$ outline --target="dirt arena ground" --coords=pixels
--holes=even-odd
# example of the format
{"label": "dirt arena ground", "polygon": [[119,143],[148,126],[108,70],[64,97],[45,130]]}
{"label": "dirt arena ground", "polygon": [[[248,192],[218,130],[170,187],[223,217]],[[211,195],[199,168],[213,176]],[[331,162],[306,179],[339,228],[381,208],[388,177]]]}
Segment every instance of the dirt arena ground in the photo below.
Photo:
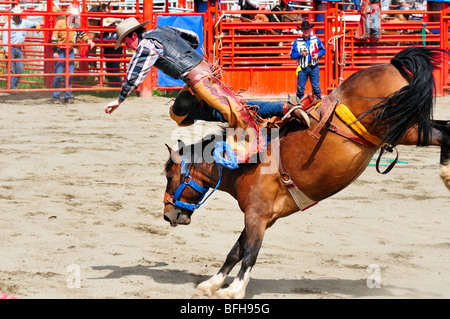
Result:
{"label": "dirt arena ground", "polygon": [[[75,105],[49,105],[49,95],[22,93],[17,95],[1,94],[0,99],[0,228],[0,292],[20,298],[191,298],[197,284],[216,273],[243,227],[243,215],[232,197],[218,191],[194,214],[191,225],[171,228],[162,216],[165,181],[163,167],[169,156],[164,143],[174,146],[181,135],[185,140],[198,138],[215,124],[210,123],[180,130],[168,116],[170,98],[131,98],[111,115],[103,114],[103,106],[110,100],[80,94]],[[450,194],[439,178],[439,148],[398,147],[401,162],[388,175],[379,175],[371,165],[357,181],[338,194],[308,210],[278,221],[267,233],[247,290],[247,298],[450,298]],[[450,119],[450,97],[438,98],[435,119]],[[237,272],[237,266],[227,281],[231,282]]]}

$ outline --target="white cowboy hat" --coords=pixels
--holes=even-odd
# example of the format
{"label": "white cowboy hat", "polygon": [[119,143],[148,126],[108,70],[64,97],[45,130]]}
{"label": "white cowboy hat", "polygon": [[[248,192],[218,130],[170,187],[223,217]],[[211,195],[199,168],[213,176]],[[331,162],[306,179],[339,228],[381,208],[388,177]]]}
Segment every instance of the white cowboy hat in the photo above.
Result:
{"label": "white cowboy hat", "polygon": [[103,22],[104,27],[107,27],[114,23],[120,23],[122,20],[121,19],[108,17],[109,18],[106,18]]}
{"label": "white cowboy hat", "polygon": [[11,13],[18,14],[24,13],[23,12],[23,11],[19,6],[15,6],[15,7],[11,9]]}
{"label": "white cowboy hat", "polygon": [[144,26],[150,22],[150,20],[148,20],[144,22],[139,24],[139,22],[134,18],[129,18],[125,20],[124,20],[116,27],[117,33],[119,37],[116,43],[115,48],[117,50],[121,44],[124,38],[130,33]]}
{"label": "white cowboy hat", "polygon": [[72,15],[79,15],[80,13],[79,14],[79,9],[76,7],[72,5],[69,5],[68,9],[66,10]]}

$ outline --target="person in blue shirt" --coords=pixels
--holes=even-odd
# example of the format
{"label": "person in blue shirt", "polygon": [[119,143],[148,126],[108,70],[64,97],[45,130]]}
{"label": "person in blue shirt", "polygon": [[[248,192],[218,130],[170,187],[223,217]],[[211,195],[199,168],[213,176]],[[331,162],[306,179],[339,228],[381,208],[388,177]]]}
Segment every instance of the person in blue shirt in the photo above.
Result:
{"label": "person in blue shirt", "polygon": [[[5,56],[9,55],[11,60],[10,71],[11,69],[11,74],[22,74],[24,69],[24,61],[17,61],[17,59],[22,59],[24,58],[21,46],[17,46],[17,44],[21,44],[25,42],[26,30],[14,30],[17,29],[21,29],[40,28],[39,22],[21,19],[20,15],[23,11],[19,6],[15,6],[11,11],[13,14],[11,17],[11,30],[9,30],[9,21],[7,21],[3,28],[4,29],[3,33],[2,44],[16,44],[16,46],[4,46]],[[10,89],[17,89],[18,84],[21,76],[10,77]]]}
{"label": "person in blue shirt", "polygon": [[320,79],[318,61],[319,63],[319,58],[325,55],[325,50],[320,39],[316,36],[311,34],[313,26],[307,20],[303,20],[301,26],[302,36],[293,42],[290,54],[292,59],[296,59],[298,64],[297,87],[297,103],[300,104],[300,100],[303,98],[306,84],[309,77],[314,94],[316,98],[321,99]]}

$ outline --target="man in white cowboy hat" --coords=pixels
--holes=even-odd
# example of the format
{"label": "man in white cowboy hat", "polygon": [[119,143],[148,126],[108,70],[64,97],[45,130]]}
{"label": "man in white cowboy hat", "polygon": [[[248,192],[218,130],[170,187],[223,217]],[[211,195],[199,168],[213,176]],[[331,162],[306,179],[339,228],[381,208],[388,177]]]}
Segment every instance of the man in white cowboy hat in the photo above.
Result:
{"label": "man in white cowboy hat", "polygon": [[319,64],[319,58],[325,55],[325,50],[320,39],[316,36],[311,34],[313,26],[307,20],[303,20],[301,26],[302,36],[293,42],[290,54],[292,59],[296,59],[298,64],[297,72],[297,100],[298,102],[303,98],[306,84],[309,76],[314,96],[321,100],[320,78],[318,62]]}
{"label": "man in white cowboy hat", "polygon": [[[121,47],[116,50],[111,46],[104,46],[103,49],[104,58],[108,59],[105,63],[105,71],[109,73],[120,73],[120,61],[111,61],[111,59],[119,59],[122,57],[123,51]],[[109,17],[103,20],[103,26],[109,30],[102,32],[102,38],[104,44],[115,45],[118,39],[118,35],[115,31],[117,24],[121,22],[121,19]],[[115,76],[110,75],[106,77],[109,86],[114,87],[120,87],[122,83],[122,77],[114,75]],[[114,31],[109,29],[114,28]]]}
{"label": "man in white cowboy hat", "polygon": [[[68,51],[69,63],[69,68],[68,73],[74,74],[74,60],[75,56],[74,49],[76,43],[78,39],[88,44],[92,48],[96,45],[83,30],[79,30],[80,26],[78,22],[79,12],[77,8],[70,5],[66,12],[70,13],[66,19],[62,19],[56,22],[52,36],[52,43],[55,45],[52,47],[53,53],[53,58],[56,59],[55,64],[55,74],[58,74],[54,77],[53,88],[60,89],[64,71],[66,67],[66,63],[65,59]],[[64,103],[74,103],[72,92],[68,90],[64,92]],[[53,91],[53,96],[52,103],[57,104],[62,104],[60,97],[61,91]],[[70,75],[68,81],[68,88],[72,88],[72,75]],[[73,31],[67,32],[67,29],[77,29]]]}
{"label": "man in white cowboy hat", "polygon": [[[35,28],[39,29],[40,25],[38,21],[33,21],[22,19],[20,15],[24,12],[18,5],[12,8],[11,24],[8,20],[3,28],[4,28],[2,42],[4,44],[11,44],[11,46],[3,46],[5,56],[9,55],[11,60],[10,70],[11,68],[11,74],[22,74],[24,69],[24,61],[14,61],[17,59],[22,59],[24,58],[21,44],[25,43],[26,30],[15,30],[18,29],[26,29]],[[20,78],[20,76],[10,77],[10,89],[17,89]],[[11,28],[11,30],[7,29]]]}
{"label": "man in white cowboy hat", "polygon": [[[251,135],[256,137],[253,144],[243,156],[247,158],[261,150],[261,144],[266,142],[261,138],[259,128],[261,120],[242,99],[235,95],[228,87],[215,77],[209,65],[195,49],[199,46],[198,36],[192,31],[166,26],[157,27],[149,31],[143,28],[149,21],[140,23],[134,18],[130,18],[121,22],[117,27],[118,39],[115,47],[118,48],[123,42],[127,48],[136,51],[129,64],[126,79],[122,86],[118,99],[107,104],[104,109],[106,113],[112,113],[144,80],[149,71],[153,66],[175,79],[181,79],[187,84],[180,92],[170,110],[170,116],[180,125],[190,125],[196,120],[204,120],[228,122],[229,126],[233,128],[239,128]],[[199,117],[193,118],[189,114],[200,104],[203,109],[195,114]]]}

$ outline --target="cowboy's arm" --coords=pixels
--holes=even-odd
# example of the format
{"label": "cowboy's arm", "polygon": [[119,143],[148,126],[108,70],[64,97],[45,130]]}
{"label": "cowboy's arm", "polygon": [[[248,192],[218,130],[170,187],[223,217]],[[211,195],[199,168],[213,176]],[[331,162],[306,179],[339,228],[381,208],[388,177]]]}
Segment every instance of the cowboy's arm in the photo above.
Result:
{"label": "cowboy's arm", "polygon": [[[89,45],[91,49],[96,46],[95,45],[95,44],[85,32],[81,30],[77,30],[76,33],[76,37],[82,41],[88,44],[90,44]],[[81,27],[77,24],[75,24],[75,28],[79,28]]]}
{"label": "cowboy's arm", "polygon": [[120,92],[117,100],[113,101],[106,105],[104,109],[106,113],[112,113],[133,91],[141,85],[149,71],[156,61],[159,56],[157,51],[155,49],[153,44],[148,43],[148,45],[143,45],[139,47],[137,52],[131,59],[128,67],[127,74],[125,81],[122,85],[122,88]]}
{"label": "cowboy's arm", "polygon": [[297,46],[297,42],[298,40],[297,39],[293,42],[291,50],[290,55],[292,59],[297,59],[301,57],[301,53],[299,52],[298,51]]}
{"label": "cowboy's arm", "polygon": [[39,30],[40,26],[40,22],[37,21],[23,20],[24,28],[38,28]]}
{"label": "cowboy's arm", "polygon": [[[3,32],[2,41],[3,44],[7,44],[9,40],[7,39],[9,39],[8,34],[8,24],[7,22],[4,26],[4,30],[5,29]],[[3,47],[3,48],[6,54],[8,51],[8,47],[7,46]]]}
{"label": "cowboy's arm", "polygon": [[318,41],[318,49],[319,47],[318,58],[319,58],[324,56],[326,52],[325,48],[324,48],[322,43],[320,39],[318,38],[317,37]]}

